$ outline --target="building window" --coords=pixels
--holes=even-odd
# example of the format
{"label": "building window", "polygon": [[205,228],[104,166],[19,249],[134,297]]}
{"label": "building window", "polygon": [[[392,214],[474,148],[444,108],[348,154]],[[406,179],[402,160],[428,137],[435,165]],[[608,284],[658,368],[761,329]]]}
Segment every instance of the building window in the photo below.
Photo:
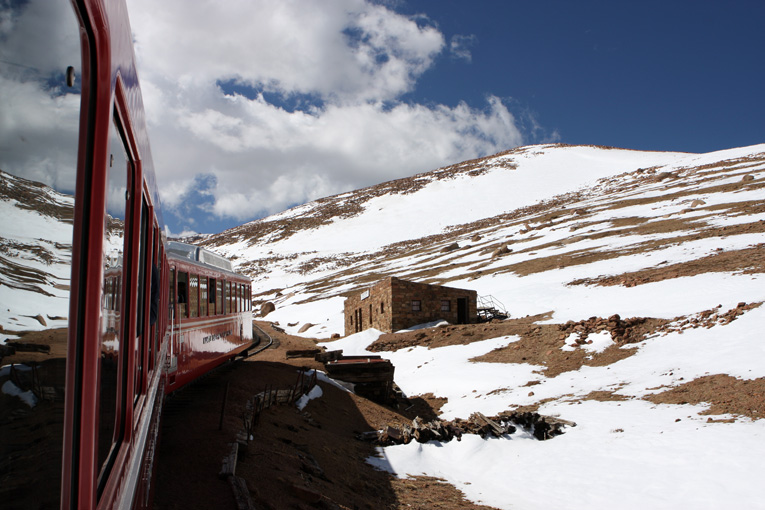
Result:
{"label": "building window", "polygon": [[451,300],[442,300],[441,303],[441,311],[444,312],[448,312],[451,310],[450,301]]}
{"label": "building window", "polygon": [[413,312],[417,312],[421,311],[421,301],[419,300],[412,300],[411,304],[412,306],[412,310]]}

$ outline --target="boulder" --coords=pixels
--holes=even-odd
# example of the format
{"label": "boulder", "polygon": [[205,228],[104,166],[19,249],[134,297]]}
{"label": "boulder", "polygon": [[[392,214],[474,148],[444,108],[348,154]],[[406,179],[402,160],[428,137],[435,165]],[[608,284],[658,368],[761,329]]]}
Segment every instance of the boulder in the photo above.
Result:
{"label": "boulder", "polygon": [[454,251],[460,249],[460,247],[458,243],[455,242],[441,249],[440,252],[443,253]]}
{"label": "boulder", "polygon": [[262,305],[260,312],[260,316],[263,317],[267,316],[271,312],[275,311],[275,305],[271,302],[267,302]]}
{"label": "boulder", "polygon": [[298,333],[303,333],[315,325],[311,323],[305,323],[298,331]]}
{"label": "boulder", "polygon": [[504,255],[509,253],[513,251],[506,245],[503,245],[492,252],[492,258]]}

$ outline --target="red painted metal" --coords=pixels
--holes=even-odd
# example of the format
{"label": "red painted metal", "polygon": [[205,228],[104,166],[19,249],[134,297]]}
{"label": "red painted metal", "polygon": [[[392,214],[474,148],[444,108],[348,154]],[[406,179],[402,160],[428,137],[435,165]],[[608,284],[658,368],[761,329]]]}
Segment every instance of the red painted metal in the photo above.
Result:
{"label": "red painted metal", "polygon": [[[171,361],[168,371],[168,384],[165,390],[169,393],[176,390],[252,346],[253,341],[252,328],[252,311],[231,311],[227,314],[211,315],[200,317],[183,317],[176,303],[174,311],[175,322],[172,326],[172,338],[174,349],[172,356],[176,356],[176,362]],[[170,269],[209,278],[213,278],[238,285],[252,285],[249,279],[238,274],[215,269],[207,265],[176,257],[171,254],[169,258]],[[173,295],[178,296],[177,290]]]}
{"label": "red painted metal", "polygon": [[[252,339],[250,308],[223,316],[206,317],[170,322],[168,291],[170,268],[185,268],[220,279],[222,274],[184,261],[169,260],[158,227],[163,224],[136,69],[132,36],[124,0],[71,0],[81,27],[82,81],[71,284],[62,470],[61,509],[151,508],[153,462],[164,394],[179,388],[250,346]],[[102,301],[105,276],[103,258],[110,127],[114,118],[120,126],[133,167],[126,222],[120,317],[127,326],[120,341],[116,418],[118,435],[114,454],[108,457],[105,481],[99,486],[99,419],[102,318]],[[150,300],[138,295],[139,288],[149,295],[150,285],[138,286],[141,217],[144,200],[149,216],[144,274],[151,275],[152,262],[159,268],[162,290],[157,321],[152,327],[149,322]],[[169,352],[183,354],[172,373],[167,372]],[[232,273],[224,278],[249,289],[250,280]],[[145,318],[140,328],[137,317]],[[154,345],[156,331],[159,341]]]}

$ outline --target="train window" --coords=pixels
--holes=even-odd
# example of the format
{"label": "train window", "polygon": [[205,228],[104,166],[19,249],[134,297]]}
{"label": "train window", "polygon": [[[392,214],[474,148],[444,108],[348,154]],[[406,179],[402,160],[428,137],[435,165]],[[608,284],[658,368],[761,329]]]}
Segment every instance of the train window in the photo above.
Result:
{"label": "train window", "polygon": [[147,266],[147,254],[149,247],[149,206],[144,198],[141,202],[141,212],[138,259],[137,304],[136,315],[137,319],[136,330],[136,336],[134,344],[135,368],[134,373],[134,405],[143,391],[144,351],[146,347],[146,339],[149,334],[147,327],[148,319],[146,311],[149,305],[149,298],[151,272]]}
{"label": "train window", "polygon": [[172,314],[173,308],[172,308],[175,303],[175,276],[176,272],[175,268],[171,268],[169,275],[169,286],[168,293],[170,309],[170,313]]}
{"label": "train window", "polygon": [[[6,1],[0,3],[0,187],[4,196],[14,198],[6,202],[0,227],[3,260],[2,289],[5,333],[0,337],[0,343],[12,336],[8,331],[38,330],[39,341],[52,347],[47,355],[17,350],[13,355],[4,352],[0,374],[0,463],[0,508],[58,508],[60,504],[65,381],[69,276],[71,272],[71,255],[80,109],[80,78],[81,60],[79,29],[71,2]],[[67,66],[73,66],[77,72],[74,87],[67,86],[65,79]],[[28,279],[30,274],[66,275],[66,279],[41,277],[33,286]],[[47,313],[45,326],[32,317]],[[29,396],[35,403],[28,405],[18,394]],[[33,227],[43,218],[48,228]],[[43,207],[34,200],[50,197]]]}
{"label": "train window", "polygon": [[198,275],[190,274],[189,281],[190,282],[189,289],[189,304],[190,318],[198,317],[199,313],[199,279]]}
{"label": "train window", "polygon": [[208,299],[209,315],[217,315],[216,305],[215,307],[216,299],[216,292],[217,280],[214,278],[209,278],[209,286]]}
{"label": "train window", "polygon": [[189,280],[187,272],[177,272],[177,291],[178,313],[179,318],[187,318],[189,315],[188,298],[189,294],[188,283]]}
{"label": "train window", "polygon": [[223,290],[224,314],[230,314],[230,283],[224,280],[223,285]]}
{"label": "train window", "polygon": [[223,314],[223,282],[217,279],[216,284],[216,314]]}
{"label": "train window", "polygon": [[200,279],[200,317],[208,316],[208,306],[209,302],[208,291],[208,277],[202,276]]}
{"label": "train window", "polygon": [[104,281],[104,293],[110,296],[102,310],[101,350],[99,376],[98,461],[101,470],[100,479],[105,479],[109,464],[116,453],[116,447],[119,443],[122,430],[117,411],[119,399],[119,368],[123,353],[123,333],[124,325],[121,319],[123,257],[125,240],[126,194],[128,179],[132,166],[127,156],[122,136],[116,124],[112,124],[110,135],[109,158],[107,162],[107,180],[105,221],[105,233],[103,253]]}
{"label": "train window", "polygon": [[150,338],[147,344],[148,354],[148,363],[147,370],[151,371],[154,366],[154,354],[158,328],[157,324],[159,312],[160,274],[157,265],[157,261],[159,248],[158,229],[155,224],[152,228],[153,250],[151,266],[151,278],[150,309]]}

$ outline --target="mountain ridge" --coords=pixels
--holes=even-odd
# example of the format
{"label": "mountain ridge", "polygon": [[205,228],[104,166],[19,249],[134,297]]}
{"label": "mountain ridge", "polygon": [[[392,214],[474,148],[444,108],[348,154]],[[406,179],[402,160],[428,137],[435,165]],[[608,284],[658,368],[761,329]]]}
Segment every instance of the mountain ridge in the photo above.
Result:
{"label": "mountain ridge", "polygon": [[[748,191],[756,195],[761,190],[765,145],[702,154],[646,152],[588,146],[545,145],[524,147],[324,199],[205,238],[200,243],[236,259],[240,270],[254,278],[256,299],[278,301],[291,294],[302,294],[305,301],[338,296],[386,276],[403,276],[430,283],[445,283],[475,279],[492,273],[525,275],[597,260],[617,259],[642,252],[651,253],[687,237],[681,234],[685,229],[697,239],[729,235],[745,229],[759,235],[762,221],[746,226],[712,225],[729,216],[762,213],[762,203],[755,200],[708,204],[702,198]],[[531,194],[515,208],[510,196],[495,206],[483,205],[472,221],[459,222],[460,214],[452,214],[448,221],[430,223],[427,236],[403,221],[401,212],[415,211],[418,206],[425,217],[444,209],[446,200],[437,196],[450,184],[458,184],[444,192],[448,199],[462,194],[461,202],[481,201],[493,182],[474,184],[479,180],[489,181],[496,177],[503,186],[518,180]],[[548,177],[562,171],[554,165],[569,165],[583,175],[565,177],[573,182],[572,189],[557,193],[563,186],[535,185],[533,172],[524,170],[527,165]],[[617,239],[640,232],[653,238],[619,247],[610,254],[582,245],[604,239]],[[385,243],[362,239],[357,251],[342,236],[369,228],[382,236],[395,242]],[[629,214],[630,209],[650,205],[664,214],[641,218]],[[329,216],[326,211],[339,211],[349,202],[353,211]],[[497,268],[496,260],[513,261]],[[438,266],[442,262],[453,269],[445,271]],[[543,159],[553,160],[554,166],[540,163]],[[504,247],[502,256],[491,255]],[[535,255],[540,250],[548,252],[546,256]],[[447,255],[439,252],[452,245]],[[413,257],[408,263],[395,261]],[[311,215],[319,209],[318,219]],[[579,162],[570,163],[570,155]]]}

